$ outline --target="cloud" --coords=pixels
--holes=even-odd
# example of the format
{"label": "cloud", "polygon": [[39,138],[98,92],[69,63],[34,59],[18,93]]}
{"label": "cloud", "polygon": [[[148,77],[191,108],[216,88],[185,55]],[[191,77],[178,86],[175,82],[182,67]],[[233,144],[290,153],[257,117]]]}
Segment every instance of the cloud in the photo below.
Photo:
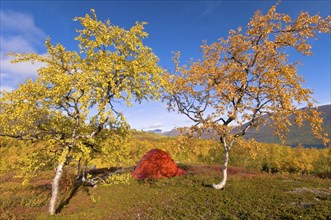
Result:
{"label": "cloud", "polygon": [[29,41],[34,41],[39,39],[37,38],[44,38],[45,34],[43,30],[37,27],[32,16],[30,15],[19,12],[11,11],[7,11],[1,10],[0,12],[1,26],[1,32],[5,34],[17,34],[22,35],[27,38],[28,38]]}
{"label": "cloud", "polygon": [[43,65],[45,64],[36,62],[37,63],[32,64],[28,62],[17,63],[13,64],[11,62],[12,58],[10,57],[6,57],[3,59],[1,59],[1,74],[3,75],[4,79],[13,78],[19,78],[23,79],[32,78],[37,76],[37,71],[39,68],[45,66]]}
{"label": "cloud", "polygon": [[1,64],[0,68],[1,80],[1,88],[5,88],[6,90],[10,90],[16,87],[20,83],[24,82],[28,78],[33,78],[37,76],[37,69],[43,66],[41,63],[35,63],[33,64],[26,62],[14,64],[10,63],[13,58],[5,55],[10,52],[19,53],[29,53],[33,52],[37,53],[37,47],[43,44],[46,35],[43,30],[36,25],[34,19],[31,15],[13,11],[8,11],[0,10],[1,27],[0,48],[0,60]]}
{"label": "cloud", "polygon": [[163,123],[159,122],[156,122],[154,123],[142,128],[142,130],[146,130],[157,129],[163,129],[163,125],[164,127]]}
{"label": "cloud", "polygon": [[0,91],[4,91],[8,92],[14,90],[14,88],[9,86],[4,85],[3,87],[0,83]]}
{"label": "cloud", "polygon": [[15,36],[5,37],[1,36],[0,38],[1,52],[3,54],[5,54],[9,52],[14,52],[21,53],[26,52],[24,53],[32,52],[35,50],[33,44],[26,39],[22,36]]}
{"label": "cloud", "polygon": [[208,16],[210,14],[217,8],[221,5],[221,2],[219,1],[210,1],[212,2],[207,2],[206,7],[204,9],[197,18],[197,20],[199,20],[206,16]]}

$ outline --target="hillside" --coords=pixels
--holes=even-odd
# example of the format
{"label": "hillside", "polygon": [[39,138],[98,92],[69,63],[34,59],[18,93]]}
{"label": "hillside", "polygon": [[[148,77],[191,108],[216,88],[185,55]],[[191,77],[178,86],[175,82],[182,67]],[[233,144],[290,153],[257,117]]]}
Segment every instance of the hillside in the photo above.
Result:
{"label": "hillside", "polygon": [[[304,121],[303,126],[299,128],[294,122],[294,117],[290,116],[290,120],[293,125],[290,128],[285,145],[296,146],[300,144],[306,147],[323,147],[321,140],[315,138],[311,131],[311,127],[307,121]],[[271,120],[266,125],[262,126],[257,130],[256,129],[252,129],[248,131],[245,137],[247,139],[253,138],[259,142],[272,143],[281,143],[280,139],[274,136],[274,130],[271,126]],[[323,119],[323,128],[327,134],[331,135],[331,105],[326,105],[318,107],[318,111],[321,112],[321,116]]]}
{"label": "hillside", "polygon": [[[295,125],[291,126],[287,138],[286,145],[295,146],[300,144],[306,147],[317,147],[319,148],[324,146],[321,140],[315,138],[311,131],[310,124],[306,121],[304,121],[304,125],[300,128]],[[262,126],[258,129],[249,129],[244,138],[249,139],[253,138],[260,142],[281,144],[281,142],[279,138],[274,135],[274,130],[271,126],[271,120],[267,120],[266,125]],[[318,111],[320,112],[323,119],[323,127],[326,133],[328,133],[331,137],[331,105],[324,105],[318,107]],[[168,132],[164,132],[163,135],[170,136],[175,136],[179,135],[179,131],[174,129]],[[211,135],[205,134],[202,136],[205,138],[210,138]],[[294,121],[294,117],[290,117],[290,121],[292,122]]]}

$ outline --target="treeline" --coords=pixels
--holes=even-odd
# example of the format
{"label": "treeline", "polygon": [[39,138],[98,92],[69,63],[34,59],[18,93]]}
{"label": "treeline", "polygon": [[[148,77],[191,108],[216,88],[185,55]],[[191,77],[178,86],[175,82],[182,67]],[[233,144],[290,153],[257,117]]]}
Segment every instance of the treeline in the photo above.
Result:
{"label": "treeline", "polygon": [[[113,153],[89,162],[89,166],[96,166],[97,168],[121,166],[135,166],[141,157],[148,151],[155,148],[161,149],[167,151],[177,163],[188,164],[210,164],[221,165],[223,160],[222,155],[223,148],[218,142],[211,140],[204,140],[182,136],[170,138],[143,132],[135,132],[129,140],[129,141],[123,144],[120,149],[114,149]],[[233,166],[239,166],[254,170],[273,173],[280,172],[318,174],[331,174],[331,149],[327,148],[321,149],[284,146],[276,144],[267,144],[243,140],[233,147],[229,163]],[[1,138],[0,156],[0,173],[18,171],[25,164],[33,164],[34,156],[44,148],[45,142],[34,143],[4,138]],[[38,166],[44,169],[53,169],[54,164],[47,158],[44,159],[45,166]],[[24,167],[25,172],[31,172],[28,167]]]}

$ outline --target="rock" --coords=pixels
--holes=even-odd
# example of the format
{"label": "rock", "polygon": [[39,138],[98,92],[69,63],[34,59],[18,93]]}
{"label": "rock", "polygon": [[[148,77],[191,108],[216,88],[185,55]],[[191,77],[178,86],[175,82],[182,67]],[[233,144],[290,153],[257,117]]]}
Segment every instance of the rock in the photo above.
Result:
{"label": "rock", "polygon": [[168,178],[185,174],[185,171],[179,167],[177,165],[168,153],[158,149],[153,149],[145,154],[136,167],[133,171],[131,176],[135,179],[153,179]]}

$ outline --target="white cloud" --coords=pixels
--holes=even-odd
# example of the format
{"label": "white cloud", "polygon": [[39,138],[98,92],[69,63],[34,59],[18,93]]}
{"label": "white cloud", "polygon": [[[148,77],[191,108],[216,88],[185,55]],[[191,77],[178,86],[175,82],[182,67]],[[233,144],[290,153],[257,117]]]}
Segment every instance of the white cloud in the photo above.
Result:
{"label": "white cloud", "polygon": [[2,32],[7,33],[17,33],[24,36],[30,40],[31,41],[38,40],[38,38],[44,38],[45,34],[42,29],[38,28],[35,23],[33,17],[30,15],[19,12],[11,11],[7,11],[1,10],[0,13],[1,26]]}
{"label": "white cloud", "polygon": [[185,116],[181,114],[177,114],[176,112],[168,112],[167,108],[164,107],[164,103],[157,101],[150,102],[144,102],[142,106],[137,103],[131,108],[126,108],[122,109],[124,114],[132,128],[139,130],[147,130],[160,129],[164,131],[168,131],[173,129],[175,127],[186,127],[192,125],[192,121],[188,120]]}
{"label": "white cloud", "polygon": [[1,80],[1,87],[7,90],[17,87],[18,84],[23,82],[29,78],[33,78],[37,76],[37,69],[43,66],[41,63],[36,63],[32,64],[28,62],[25,62],[14,64],[10,62],[13,58],[5,55],[9,52],[20,53],[26,53],[37,52],[37,46],[43,44],[46,35],[43,30],[36,25],[34,19],[31,15],[13,11],[7,11],[1,10],[0,13],[1,24],[0,51],[0,60],[1,64],[0,68]]}
{"label": "white cloud", "polygon": [[35,51],[34,50],[33,44],[26,39],[22,36],[16,36],[6,37],[1,36],[0,38],[1,52],[3,54],[5,54],[9,52],[14,52],[21,53],[25,52],[26,53],[31,52]]}
{"label": "white cloud", "polygon": [[8,92],[14,90],[14,88],[10,86],[5,86],[7,85],[2,86],[0,83],[0,91],[7,91]]}
{"label": "white cloud", "polygon": [[156,122],[154,123],[142,128],[142,130],[146,130],[157,129],[163,129],[163,125],[164,126],[162,122]]}
{"label": "white cloud", "polygon": [[41,63],[37,62],[33,64],[26,62],[12,64],[11,62],[12,58],[11,57],[7,57],[1,60],[1,66],[0,71],[1,69],[1,74],[4,74],[4,78],[6,79],[10,78],[21,79],[25,79],[37,76],[37,71],[39,68],[45,66]]}

